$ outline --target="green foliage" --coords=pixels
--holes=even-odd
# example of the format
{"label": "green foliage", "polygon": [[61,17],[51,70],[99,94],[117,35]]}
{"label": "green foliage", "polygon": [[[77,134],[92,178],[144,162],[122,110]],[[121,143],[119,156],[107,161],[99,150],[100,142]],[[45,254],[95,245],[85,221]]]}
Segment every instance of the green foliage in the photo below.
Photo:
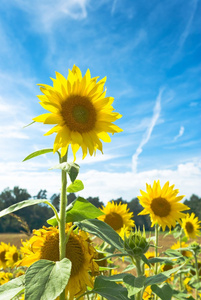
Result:
{"label": "green foliage", "polygon": [[171,287],[167,284],[165,284],[161,289],[160,287],[156,285],[152,285],[151,288],[154,293],[158,296],[159,296],[161,300],[170,300],[172,299],[173,291]]}
{"label": "green foliage", "polygon": [[[66,215],[66,223],[80,221],[88,219],[93,219],[98,217],[103,214],[102,212],[85,199],[81,197],[78,197],[74,202],[67,206]],[[57,225],[57,221],[55,217],[51,218],[52,219],[47,220],[47,223],[53,226],[55,226]]]}
{"label": "green foliage", "polygon": [[186,205],[191,209],[187,211],[190,215],[193,212],[197,216],[200,221],[201,221],[201,198],[200,198],[197,196],[193,194],[190,198],[189,200],[185,200],[184,203]]}
{"label": "green foliage", "polygon": [[67,188],[67,192],[70,193],[74,193],[80,191],[84,189],[84,185],[82,181],[80,180],[74,180]]}
{"label": "green foliage", "polygon": [[55,262],[47,260],[40,260],[31,265],[28,269],[25,275],[25,300],[31,300],[35,299],[46,300],[53,300],[60,295],[66,286],[70,277],[71,269],[71,261],[65,258],[60,261]]}
{"label": "green foliage", "polygon": [[97,276],[95,280],[93,292],[96,293],[109,300],[129,300],[128,295],[127,289],[125,288],[121,285],[107,279],[107,277],[103,276]]}
{"label": "green foliage", "polygon": [[3,300],[10,300],[14,297],[20,294],[24,291],[24,281],[25,275],[23,275],[21,276],[11,280],[4,284],[0,286],[0,299]]}
{"label": "green foliage", "polygon": [[77,164],[73,162],[70,163],[64,162],[62,163],[61,163],[51,168],[50,169],[50,170],[55,169],[60,169],[64,171],[69,175],[71,182],[74,182],[77,177],[79,173],[80,166]]}
{"label": "green foliage", "polygon": [[123,280],[128,291],[128,295],[129,297],[136,294],[141,291],[144,287],[144,285],[146,278],[147,277],[143,276],[136,277],[131,274],[126,274],[126,275],[123,279]]}
{"label": "green foliage", "polygon": [[32,153],[26,157],[23,161],[23,162],[33,158],[41,155],[44,154],[48,153],[53,152],[53,149],[41,149],[43,150],[39,150],[37,151]]}
{"label": "green foliage", "polygon": [[76,224],[80,229],[88,232],[97,236],[110,245],[114,247],[122,252],[123,248],[123,241],[117,232],[107,224],[99,220],[95,219],[90,219],[92,220],[84,220],[81,222],[76,222]]}

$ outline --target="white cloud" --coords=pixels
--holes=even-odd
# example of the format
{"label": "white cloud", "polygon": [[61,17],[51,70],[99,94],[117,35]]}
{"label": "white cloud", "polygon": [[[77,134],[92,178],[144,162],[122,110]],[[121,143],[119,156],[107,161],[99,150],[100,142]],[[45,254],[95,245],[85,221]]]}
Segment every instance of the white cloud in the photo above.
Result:
{"label": "white cloud", "polygon": [[142,151],[143,151],[143,147],[149,140],[151,136],[151,134],[153,130],[160,115],[161,107],[161,99],[164,88],[161,88],[157,97],[156,100],[155,104],[152,118],[148,127],[137,149],[132,158],[132,168],[135,173],[137,170],[137,166],[138,158]]}
{"label": "white cloud", "polygon": [[[168,181],[180,190],[180,195],[185,195],[185,198],[189,198],[193,193],[201,197],[200,189],[201,179],[201,161],[193,161],[183,164],[179,164],[175,170],[165,169],[158,170],[154,169],[138,173],[130,172],[118,173],[102,172],[95,170],[79,174],[79,179],[81,179],[85,185],[85,189],[77,194],[86,198],[90,196],[95,197],[99,196],[100,200],[106,203],[110,200],[121,197],[126,200],[129,201],[140,194],[140,189],[145,190],[147,182],[152,185],[154,180],[160,180],[162,186],[167,181]],[[41,189],[47,189],[49,197],[55,193],[60,193],[60,171],[39,171],[39,167],[45,167],[45,164],[36,164],[32,162],[28,165],[24,163],[12,164],[14,163],[5,163],[0,166],[1,171],[0,175],[1,189],[8,187],[20,186],[22,188],[27,188],[28,192],[33,196]]]}
{"label": "white cloud", "polygon": [[179,138],[184,134],[184,130],[185,130],[183,126],[181,126],[179,131],[178,136],[177,134],[174,138],[174,142],[175,141]]}
{"label": "white cloud", "polygon": [[87,11],[86,7],[89,1],[90,0],[60,0],[56,1],[52,0],[47,1],[43,0],[35,0],[34,5],[30,5],[29,1],[23,0],[14,0],[18,7],[19,7],[31,16],[30,19],[31,23],[37,31],[50,31],[56,22],[60,21],[63,19],[68,17],[77,20],[83,19],[87,17]]}

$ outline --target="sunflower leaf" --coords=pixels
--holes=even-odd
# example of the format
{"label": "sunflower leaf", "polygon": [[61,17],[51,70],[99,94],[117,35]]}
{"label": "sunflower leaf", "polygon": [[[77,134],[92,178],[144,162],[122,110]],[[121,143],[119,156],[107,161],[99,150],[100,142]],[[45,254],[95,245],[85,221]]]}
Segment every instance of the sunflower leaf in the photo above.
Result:
{"label": "sunflower leaf", "polygon": [[172,299],[173,291],[171,287],[167,284],[166,284],[161,288],[155,284],[151,286],[152,291],[163,300],[170,300]]}
{"label": "sunflower leaf", "polygon": [[84,185],[82,181],[80,180],[74,180],[67,188],[67,192],[70,193],[74,193],[80,191],[84,189]]}
{"label": "sunflower leaf", "polygon": [[136,277],[131,274],[124,274],[127,276],[124,276],[123,280],[128,291],[128,295],[129,297],[136,294],[144,288],[144,285],[146,278],[147,277],[143,276]]}
{"label": "sunflower leaf", "polygon": [[81,222],[76,222],[76,225],[81,229],[97,236],[109,244],[113,246],[122,252],[123,252],[123,241],[122,239],[116,231],[114,231],[114,229],[104,222],[96,219],[93,219],[89,220],[84,220]]}
{"label": "sunflower leaf", "polygon": [[29,206],[30,206],[42,203],[46,203],[48,202],[47,199],[29,199],[31,200],[26,200],[16,203],[5,209],[1,211],[0,212],[0,219],[3,215],[4,216],[13,212]]}
{"label": "sunflower leaf", "polygon": [[50,170],[55,169],[60,169],[68,173],[69,176],[72,183],[74,182],[77,177],[79,173],[80,166],[77,164],[73,162],[69,163],[65,162],[58,164],[55,166],[51,168],[50,169]]}
{"label": "sunflower leaf", "polygon": [[53,152],[53,149],[41,149],[43,150],[39,150],[37,151],[32,153],[26,157],[23,161],[23,162],[38,156],[44,154],[51,152]]}
{"label": "sunflower leaf", "polygon": [[21,275],[23,276],[18,277],[7,282],[0,286],[0,299],[3,300],[9,300],[16,296],[20,294],[24,291],[24,279],[25,275]]}
{"label": "sunflower leaf", "polygon": [[[88,219],[93,219],[99,217],[99,216],[104,214],[102,211],[95,207],[95,206],[85,199],[81,197],[79,197],[69,205],[67,206],[66,215],[66,222],[76,222]],[[55,226],[58,224],[56,219],[57,218],[53,217],[49,219],[48,218],[47,223],[53,226]]]}
{"label": "sunflower leaf", "polygon": [[42,260],[37,261],[30,266],[27,271],[25,275],[25,299],[28,300],[38,299],[43,300],[53,300],[57,298],[62,292],[65,288],[67,284],[70,277],[71,269],[71,261],[65,258],[60,261],[56,262],[42,259]]}
{"label": "sunflower leaf", "polygon": [[116,283],[117,282],[109,281],[107,280],[105,276],[97,276],[95,280],[93,292],[99,294],[109,300],[129,300],[128,295],[126,288],[121,285]]}

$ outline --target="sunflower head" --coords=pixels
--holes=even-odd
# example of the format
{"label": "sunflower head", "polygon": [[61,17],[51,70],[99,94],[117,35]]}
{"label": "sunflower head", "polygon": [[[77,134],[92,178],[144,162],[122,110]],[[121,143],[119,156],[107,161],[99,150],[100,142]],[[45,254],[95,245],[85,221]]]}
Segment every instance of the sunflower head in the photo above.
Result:
{"label": "sunflower head", "polygon": [[10,246],[10,244],[7,244],[3,242],[1,242],[0,245],[0,270],[1,268],[5,269],[7,267],[7,263],[6,254],[9,250]]}
{"label": "sunflower head", "polygon": [[[92,278],[89,273],[89,271],[93,274],[98,271],[98,265],[93,261],[96,255],[96,251],[88,241],[89,240],[85,233],[80,232],[76,233],[72,231],[70,234],[69,239],[66,245],[66,256],[72,263],[71,275],[66,288],[66,295],[68,294],[70,300],[74,299],[74,296],[78,297],[81,293],[85,292],[87,286],[93,288],[93,282]],[[21,252],[24,256],[19,265],[24,266],[29,266],[36,261],[41,259],[45,259],[53,261],[59,261],[59,233],[58,228],[52,227],[44,227],[41,229],[33,231],[33,237],[28,241],[23,243],[23,247],[21,247]],[[66,233],[68,233],[70,226],[68,223],[66,226]]]}
{"label": "sunflower head", "polygon": [[103,88],[107,78],[97,81],[98,77],[92,78],[89,69],[83,77],[79,68],[74,65],[72,71],[70,69],[67,79],[57,72],[56,73],[56,79],[52,79],[53,83],[53,87],[45,84],[40,84],[43,95],[38,96],[41,106],[49,112],[32,119],[37,122],[42,122],[45,124],[54,124],[55,126],[45,134],[48,135],[53,133],[57,133],[54,144],[54,152],[61,148],[61,156],[64,156],[67,151],[68,145],[71,145],[75,160],[76,158],[76,153],[81,146],[84,158],[89,150],[90,155],[95,154],[97,149],[102,152],[102,144],[101,140],[105,142],[110,142],[110,137],[107,133],[114,133],[123,131],[118,126],[112,123],[122,116],[118,113],[114,112],[112,105],[114,98],[110,97],[106,97],[106,92]]}
{"label": "sunflower head", "polygon": [[2,285],[7,282],[11,280],[13,278],[13,274],[9,272],[0,272],[0,285]]}
{"label": "sunflower head", "polygon": [[125,234],[126,234],[131,230],[134,225],[134,221],[132,220],[133,214],[131,211],[130,213],[127,204],[122,204],[121,202],[118,204],[113,201],[112,202],[108,202],[106,206],[101,208],[101,211],[105,214],[98,217],[99,220],[103,221],[113,228],[119,235],[123,238]]}
{"label": "sunflower head", "polygon": [[[182,248],[186,248],[190,246],[186,243],[182,241],[183,242],[177,241],[177,243],[176,243],[171,246],[171,250],[172,249],[176,250]],[[180,250],[182,255],[186,257],[192,257],[192,255],[191,251],[185,250]]]}
{"label": "sunflower head", "polygon": [[194,213],[191,213],[191,216],[190,214],[186,214],[186,217],[182,219],[182,227],[187,238],[190,238],[195,239],[200,235],[200,231],[201,227],[200,228],[201,221],[198,220],[198,216],[197,218]]}
{"label": "sunflower head", "polygon": [[7,261],[7,266],[11,268],[15,266],[19,258],[19,252],[16,246],[12,245],[14,246],[10,246],[9,250],[6,252],[5,257]]}
{"label": "sunflower head", "polygon": [[146,192],[141,190],[141,196],[138,196],[140,203],[144,208],[144,210],[138,214],[143,215],[149,214],[151,219],[152,225],[157,224],[162,227],[163,231],[164,231],[167,225],[171,230],[171,227],[175,227],[177,221],[181,221],[179,220],[186,215],[180,211],[183,211],[189,209],[189,207],[180,202],[184,196],[177,196],[180,190],[176,189],[174,191],[174,185],[169,186],[169,182],[166,182],[162,189],[159,180],[155,181],[152,188],[150,184],[146,184]]}

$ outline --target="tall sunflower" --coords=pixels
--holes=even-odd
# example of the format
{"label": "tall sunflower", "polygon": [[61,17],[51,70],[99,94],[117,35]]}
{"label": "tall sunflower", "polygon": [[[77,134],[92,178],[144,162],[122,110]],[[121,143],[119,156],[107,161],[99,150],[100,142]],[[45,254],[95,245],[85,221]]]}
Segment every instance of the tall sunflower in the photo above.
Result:
{"label": "tall sunflower", "polygon": [[84,77],[78,67],[74,65],[72,71],[70,69],[67,79],[57,72],[56,73],[56,79],[51,78],[53,82],[53,87],[45,84],[39,84],[41,92],[45,95],[38,95],[40,105],[51,113],[46,113],[32,119],[37,122],[42,122],[45,124],[57,124],[44,135],[49,135],[53,133],[57,133],[54,144],[54,152],[61,148],[61,156],[64,156],[70,143],[71,145],[75,160],[76,157],[76,153],[81,146],[84,158],[86,156],[88,151],[91,156],[96,153],[96,148],[102,152],[102,143],[100,139],[107,143],[111,141],[109,134],[123,131],[118,126],[112,123],[121,117],[120,113],[114,112],[112,105],[114,98],[110,97],[106,97],[106,92],[104,89],[104,85],[106,81],[106,77],[97,82],[98,77],[91,78],[91,75],[88,69]]}
{"label": "tall sunflower", "polygon": [[185,218],[182,219],[182,227],[186,236],[189,238],[196,239],[198,235],[199,236],[201,232],[200,231],[201,227],[200,225],[201,221],[198,220],[198,218],[197,216],[196,218],[194,213],[191,213],[191,215],[187,214]]}
{"label": "tall sunflower", "polygon": [[171,229],[172,225],[174,228],[177,220],[178,221],[186,215],[180,211],[188,210],[190,208],[182,203],[178,202],[183,199],[184,196],[177,196],[180,190],[176,189],[174,191],[174,185],[169,186],[169,182],[166,182],[162,189],[159,180],[155,181],[152,188],[150,184],[146,184],[146,192],[140,190],[142,196],[138,196],[140,203],[145,209],[137,215],[144,215],[149,214],[151,219],[152,225],[150,226],[154,226],[154,224],[158,223],[158,225],[162,227],[163,231],[164,231],[167,225]]}
{"label": "tall sunflower", "polygon": [[[66,256],[72,263],[71,275],[65,290],[66,295],[68,295],[70,300],[74,299],[74,296],[78,297],[81,294],[85,292],[87,286],[93,288],[93,281],[91,277],[88,272],[89,270],[93,273],[98,271],[98,265],[92,260],[95,256],[95,250],[89,242],[88,237],[84,232],[79,232],[78,234],[71,232],[68,242],[66,246]],[[24,266],[29,266],[35,262],[41,259],[45,259],[53,261],[59,261],[59,232],[58,228],[52,227],[44,227],[41,229],[33,231],[33,237],[29,240],[25,242],[22,242],[21,252],[24,256],[19,264],[19,265]],[[66,234],[68,231],[71,225],[66,225]]]}
{"label": "tall sunflower", "polygon": [[133,214],[131,211],[130,213],[127,204],[121,204],[121,202],[118,204],[113,201],[112,202],[108,202],[106,206],[101,208],[100,210],[105,214],[98,217],[99,220],[103,221],[109,225],[123,238],[125,232],[125,234],[129,231],[134,227],[134,221],[132,220]]}

